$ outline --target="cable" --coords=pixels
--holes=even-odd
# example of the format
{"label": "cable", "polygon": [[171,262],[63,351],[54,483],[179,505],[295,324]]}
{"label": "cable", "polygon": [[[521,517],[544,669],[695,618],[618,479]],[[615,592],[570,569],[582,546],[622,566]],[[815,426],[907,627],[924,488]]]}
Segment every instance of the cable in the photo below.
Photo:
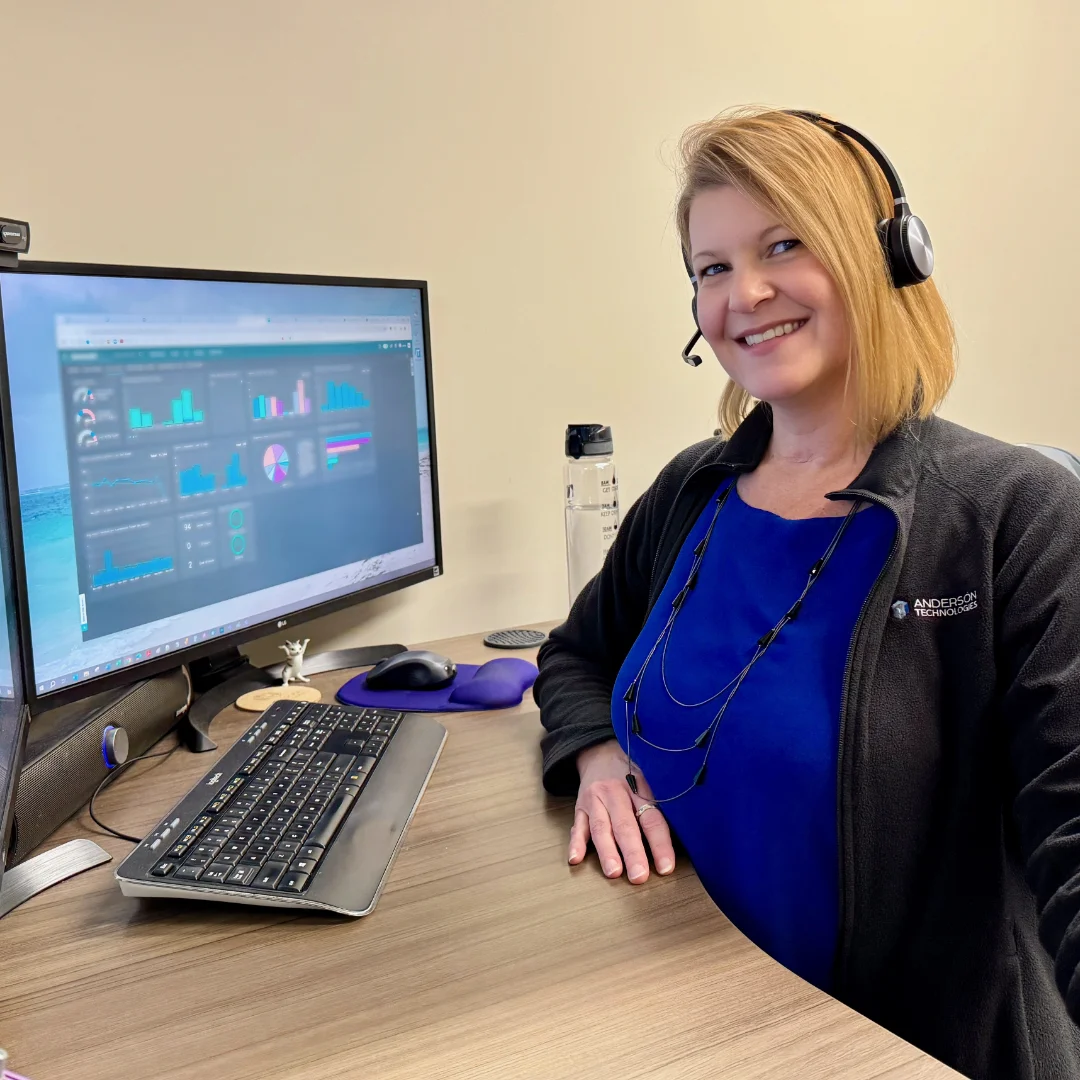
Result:
{"label": "cable", "polygon": [[105,787],[109,785],[123,772],[130,766],[140,761],[152,758],[166,758],[172,755],[182,745],[179,741],[169,750],[145,754],[129,759],[108,772],[98,785],[91,797],[89,803],[89,814],[93,822],[106,832],[116,837],[137,844],[142,842],[143,837],[137,837],[122,833],[101,821],[94,812],[94,804],[95,800]]}

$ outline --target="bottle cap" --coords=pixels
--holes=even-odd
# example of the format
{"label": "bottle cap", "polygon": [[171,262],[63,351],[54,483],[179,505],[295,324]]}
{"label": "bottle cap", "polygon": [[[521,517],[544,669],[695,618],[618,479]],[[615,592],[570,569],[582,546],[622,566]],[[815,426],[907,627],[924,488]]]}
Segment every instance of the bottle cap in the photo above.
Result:
{"label": "bottle cap", "polygon": [[589,456],[607,455],[613,453],[613,439],[610,427],[598,424],[571,424],[567,426],[565,440],[565,455],[577,459],[584,455]]}

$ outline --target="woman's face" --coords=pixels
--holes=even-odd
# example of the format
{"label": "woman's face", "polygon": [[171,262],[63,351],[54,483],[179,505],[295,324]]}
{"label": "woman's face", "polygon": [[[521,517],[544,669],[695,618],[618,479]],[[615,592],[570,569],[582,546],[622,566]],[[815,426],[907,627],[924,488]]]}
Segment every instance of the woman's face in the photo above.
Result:
{"label": "woman's face", "polygon": [[701,332],[730,378],[755,397],[776,406],[815,405],[843,395],[850,341],[846,315],[839,292],[826,269],[787,228],[735,188],[724,185],[703,190],[692,201],[688,217],[692,267],[698,279],[697,310]]}

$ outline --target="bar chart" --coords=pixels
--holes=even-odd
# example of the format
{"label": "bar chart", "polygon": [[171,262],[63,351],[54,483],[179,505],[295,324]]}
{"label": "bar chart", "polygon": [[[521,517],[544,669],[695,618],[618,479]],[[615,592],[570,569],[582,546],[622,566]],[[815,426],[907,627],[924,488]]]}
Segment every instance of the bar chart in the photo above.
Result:
{"label": "bar chart", "polygon": [[309,415],[312,411],[312,401],[305,391],[305,378],[298,378],[291,392],[287,408],[284,398],[263,393],[252,396],[251,403],[253,420],[262,420],[288,416],[300,416]]}
{"label": "bar chart", "polygon": [[315,368],[315,377],[320,414],[327,419],[337,415],[371,408],[371,365],[361,362],[320,365]]}
{"label": "bar chart", "polygon": [[[169,418],[157,421],[161,427],[200,423],[204,420],[204,411],[194,409],[193,400],[193,392],[189,389],[182,389],[179,397],[171,400]],[[134,430],[156,426],[152,412],[136,407],[129,409],[129,427]]]}
{"label": "bar chart", "polygon": [[124,405],[123,413],[128,431],[134,433],[169,431],[193,428],[206,422],[207,418],[203,405],[205,392],[201,377],[193,374],[186,375],[180,372],[171,372],[156,375],[126,377],[122,380]]}
{"label": "bar chart", "polygon": [[121,566],[114,565],[112,549],[106,549],[103,556],[104,567],[93,575],[93,587],[97,588],[133,580],[169,571],[175,567],[172,556],[163,556]]}
{"label": "bar chart", "polygon": [[369,474],[375,472],[375,461],[372,432],[368,431],[343,433],[324,437],[324,458],[327,471],[336,474],[343,472],[353,476]]}
{"label": "bar chart", "polygon": [[176,539],[171,516],[165,516],[86,534],[87,565],[90,569],[90,585],[94,590],[116,586],[130,586],[139,581],[158,580],[176,570]]}
{"label": "bar chart", "polygon": [[340,412],[354,409],[370,407],[370,401],[363,392],[347,381],[340,384],[328,379],[325,387],[326,403],[319,408],[322,413]]}
{"label": "bar chart", "polygon": [[248,482],[245,464],[246,456],[246,443],[230,441],[226,443],[218,442],[206,442],[174,447],[178,496],[187,499],[220,491],[232,491],[246,487]]}

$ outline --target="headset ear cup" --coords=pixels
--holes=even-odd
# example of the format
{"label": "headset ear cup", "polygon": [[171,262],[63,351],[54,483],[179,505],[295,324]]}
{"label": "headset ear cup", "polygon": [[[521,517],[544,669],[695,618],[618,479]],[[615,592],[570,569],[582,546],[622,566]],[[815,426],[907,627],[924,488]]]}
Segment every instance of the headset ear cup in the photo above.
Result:
{"label": "headset ear cup", "polygon": [[878,223],[878,232],[894,287],[902,288],[928,280],[933,268],[933,249],[922,221],[913,215],[905,215],[900,218],[889,218]]}

